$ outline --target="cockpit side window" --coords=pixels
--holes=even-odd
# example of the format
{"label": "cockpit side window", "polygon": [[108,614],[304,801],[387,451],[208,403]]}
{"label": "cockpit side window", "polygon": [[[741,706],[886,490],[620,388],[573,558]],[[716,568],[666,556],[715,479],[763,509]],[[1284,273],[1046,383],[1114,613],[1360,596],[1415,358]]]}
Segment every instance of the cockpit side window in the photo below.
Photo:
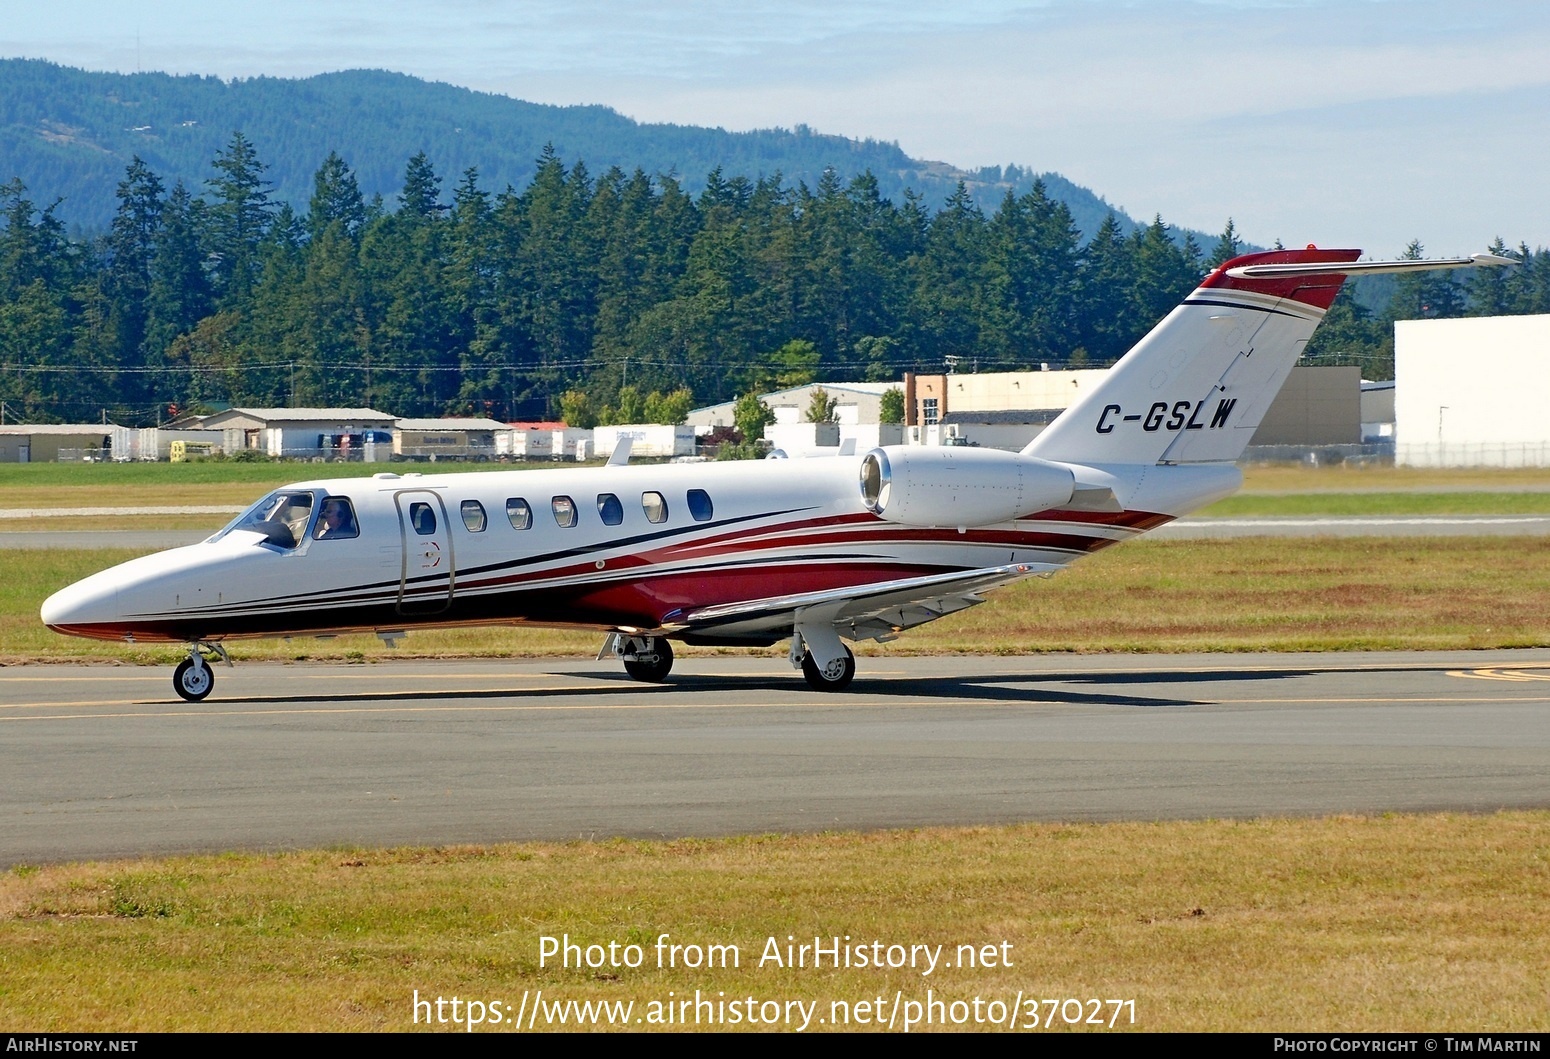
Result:
{"label": "cockpit side window", "polygon": [[313,539],[326,539],[333,540],[359,537],[359,529],[351,501],[347,497],[335,496],[328,496],[323,499],[318,520],[313,531]]}
{"label": "cockpit side window", "polygon": [[219,539],[234,531],[246,531],[259,533],[265,537],[265,543],[287,549],[295,548],[305,535],[316,495],[310,491],[292,490],[280,490],[263,498],[211,539]]}

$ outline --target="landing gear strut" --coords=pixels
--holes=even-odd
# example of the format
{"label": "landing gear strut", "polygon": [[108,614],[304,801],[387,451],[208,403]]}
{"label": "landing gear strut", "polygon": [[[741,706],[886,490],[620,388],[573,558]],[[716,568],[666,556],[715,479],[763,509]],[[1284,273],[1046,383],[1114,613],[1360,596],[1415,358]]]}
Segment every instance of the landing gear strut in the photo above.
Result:
{"label": "landing gear strut", "polygon": [[[814,690],[837,693],[850,685],[857,671],[853,653],[827,625],[816,624],[807,626],[799,626],[794,630],[791,642],[790,659],[793,666],[801,669],[808,684]],[[822,656],[825,660],[820,663],[817,656]]]}
{"label": "landing gear strut", "polygon": [[201,651],[209,649],[230,667],[230,660],[224,648],[218,644],[195,643],[190,646],[189,656],[176,667],[173,678],[174,691],[184,700],[194,702],[201,701],[209,695],[214,685],[213,671]]}
{"label": "landing gear strut", "polygon": [[852,652],[847,648],[841,648],[845,653],[821,668],[810,653],[805,654],[802,661],[802,672],[809,686],[815,690],[834,692],[844,690],[852,681],[856,672],[856,664]]}
{"label": "landing gear strut", "polygon": [[635,636],[618,633],[611,633],[600,655],[610,652],[620,658],[628,675],[639,681],[649,683],[663,683],[672,669],[674,657],[670,642],[666,638]]}

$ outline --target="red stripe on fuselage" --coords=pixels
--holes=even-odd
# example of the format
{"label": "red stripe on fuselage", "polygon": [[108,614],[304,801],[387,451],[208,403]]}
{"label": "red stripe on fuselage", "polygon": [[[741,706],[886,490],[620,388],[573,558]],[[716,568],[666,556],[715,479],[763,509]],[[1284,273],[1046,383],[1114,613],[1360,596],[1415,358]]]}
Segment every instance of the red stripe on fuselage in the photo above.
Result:
{"label": "red stripe on fuselage", "polygon": [[[1082,525],[1143,531],[1172,520],[1170,516],[1146,512],[1094,512],[1041,512],[1019,521],[1070,523],[1070,531],[1002,529],[917,529],[889,523],[870,514],[811,519],[792,525],[750,527],[698,541],[680,541],[643,553],[573,561],[561,567],[459,579],[449,608],[432,616],[400,614],[396,598],[356,603],[344,589],[336,605],[306,609],[279,606],[248,614],[156,616],[89,625],[49,626],[58,632],[97,639],[172,642],[312,633],[368,632],[383,627],[525,624],[561,627],[656,627],[674,612],[771,597],[864,586],[882,581],[974,568],[910,559],[906,550],[915,545],[1001,547],[1023,551],[1054,550],[1072,559],[1118,542],[1114,537],[1080,533]],[[899,546],[905,555],[825,559],[821,550],[844,546],[881,552]],[[444,588],[430,587],[430,596],[408,601],[422,607],[440,598]],[[815,549],[810,562],[794,561],[789,552],[805,548]],[[705,567],[712,558],[727,565]]]}

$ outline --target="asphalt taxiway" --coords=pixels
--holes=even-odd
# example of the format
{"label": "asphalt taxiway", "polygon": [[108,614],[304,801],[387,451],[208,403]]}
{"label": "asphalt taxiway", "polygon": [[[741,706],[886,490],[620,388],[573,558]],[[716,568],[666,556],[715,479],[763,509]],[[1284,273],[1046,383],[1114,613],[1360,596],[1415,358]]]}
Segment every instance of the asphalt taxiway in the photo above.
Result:
{"label": "asphalt taxiway", "polygon": [[668,686],[636,685],[607,662],[386,662],[362,665],[258,664],[218,667],[215,695],[194,705],[173,696],[168,668],[30,665],[0,668],[0,865],[188,851],[744,833],[1053,820],[1157,819],[1550,806],[1550,651],[1275,655],[864,658],[849,693],[813,693],[780,657],[683,658]]}

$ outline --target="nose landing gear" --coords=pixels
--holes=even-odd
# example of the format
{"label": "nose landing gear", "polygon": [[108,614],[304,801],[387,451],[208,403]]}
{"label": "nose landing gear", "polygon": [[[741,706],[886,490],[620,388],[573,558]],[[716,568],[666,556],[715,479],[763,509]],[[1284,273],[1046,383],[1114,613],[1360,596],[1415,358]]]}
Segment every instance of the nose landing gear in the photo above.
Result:
{"label": "nose landing gear", "polygon": [[208,650],[216,655],[230,668],[231,664],[227,651],[218,643],[213,644],[197,642],[190,645],[189,656],[175,668],[173,679],[174,690],[184,700],[194,702],[201,701],[209,695],[215,685],[213,672],[202,651]]}

